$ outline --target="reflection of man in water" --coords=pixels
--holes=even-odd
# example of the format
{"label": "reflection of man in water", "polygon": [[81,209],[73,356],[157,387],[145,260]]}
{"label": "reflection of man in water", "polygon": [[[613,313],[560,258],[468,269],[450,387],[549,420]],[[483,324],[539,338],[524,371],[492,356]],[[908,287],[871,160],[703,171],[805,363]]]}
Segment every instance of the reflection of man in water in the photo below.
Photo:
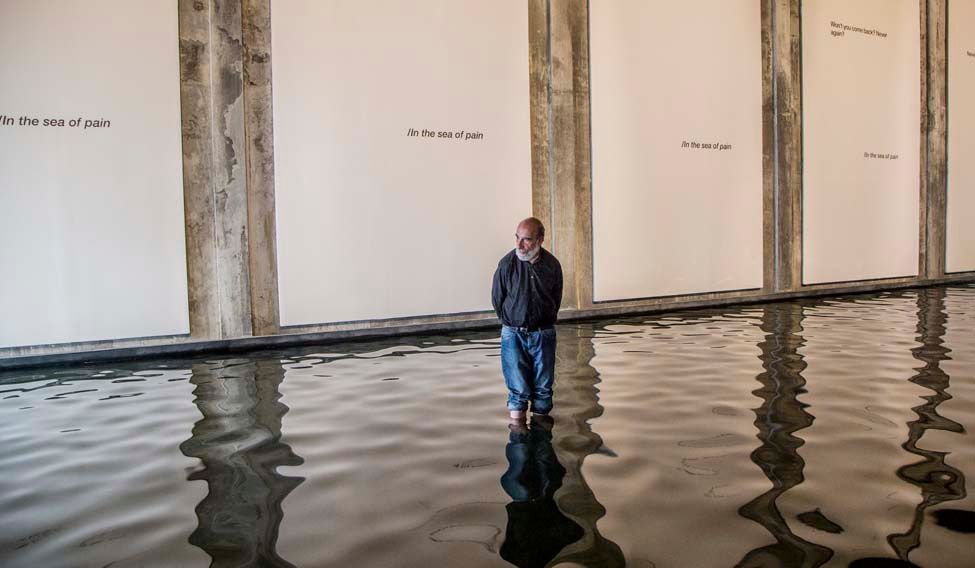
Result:
{"label": "reflection of man in water", "polygon": [[544,227],[538,219],[531,217],[521,221],[516,230],[516,248],[502,258],[495,273],[492,288],[492,304],[502,324],[502,369],[509,394],[507,406],[513,420],[523,420],[530,402],[533,414],[546,415],[551,411],[554,379],[556,336],[554,326],[561,302],[563,283],[561,266],[555,256],[541,247],[545,233]]}
{"label": "reflection of man in water", "polygon": [[530,429],[524,421],[517,421],[510,426],[511,431],[506,451],[509,468],[501,479],[501,485],[513,501],[506,506],[508,521],[504,543],[500,550],[501,557],[511,563],[522,568],[545,566],[565,547],[583,537],[584,530],[560,511],[553,498],[556,491],[561,487],[566,470],[559,462],[552,446],[552,433],[553,419],[548,416],[534,415],[532,419]]}

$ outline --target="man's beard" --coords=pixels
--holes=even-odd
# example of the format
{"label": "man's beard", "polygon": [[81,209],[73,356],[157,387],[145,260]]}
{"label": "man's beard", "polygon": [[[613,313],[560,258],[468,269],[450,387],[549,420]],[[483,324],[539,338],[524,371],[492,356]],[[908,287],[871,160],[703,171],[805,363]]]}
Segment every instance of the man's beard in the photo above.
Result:
{"label": "man's beard", "polygon": [[541,249],[540,245],[537,245],[523,252],[521,249],[516,249],[516,254],[519,260],[531,262],[535,261],[539,254]]}

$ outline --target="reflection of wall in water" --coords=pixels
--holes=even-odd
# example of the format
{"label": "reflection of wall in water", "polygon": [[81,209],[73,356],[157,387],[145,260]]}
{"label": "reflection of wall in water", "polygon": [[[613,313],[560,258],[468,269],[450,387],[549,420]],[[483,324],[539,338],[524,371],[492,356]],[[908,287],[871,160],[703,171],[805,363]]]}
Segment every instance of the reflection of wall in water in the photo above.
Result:
{"label": "reflection of wall in water", "polygon": [[[763,525],[776,539],[777,543],[748,552],[739,566],[785,565],[790,566],[821,566],[832,557],[834,551],[800,538],[793,533],[775,503],[785,492],[803,482],[804,461],[797,451],[805,442],[795,434],[811,425],[814,418],[797,398],[803,392],[806,382],[801,374],[807,366],[799,352],[805,342],[802,337],[803,308],[801,304],[772,304],[764,307],[762,330],[767,334],[760,346],[764,372],[757,377],[762,387],[753,392],[764,400],[762,406],[755,410],[757,427],[762,445],[752,453],[752,458],[773,484],[772,489],[743,506],[739,511],[741,515]],[[908,439],[903,445],[904,449],[925,459],[898,469],[898,477],[921,489],[922,501],[917,505],[912,525],[906,533],[888,536],[888,542],[904,566],[909,566],[908,554],[920,545],[921,528],[926,509],[941,502],[964,498],[965,494],[963,473],[945,463],[947,453],[918,448],[918,442],[928,428],[963,433],[961,424],[938,415],[936,408],[951,397],[946,391],[949,377],[940,368],[940,362],[948,358],[943,342],[946,320],[943,289],[918,290],[917,330],[919,346],[911,350],[915,358],[925,364],[910,381],[934,392],[923,397],[926,403],[913,408],[919,419],[908,423]],[[843,529],[815,510],[799,515],[800,520],[820,530],[837,533]],[[867,566],[874,562],[893,564],[890,559],[862,558],[853,564]]]}
{"label": "reflection of wall in water", "polygon": [[945,311],[945,289],[939,288],[918,290],[917,307],[917,340],[920,345],[910,350],[915,358],[924,364],[909,381],[930,390],[932,394],[921,397],[927,402],[912,409],[919,417],[908,424],[908,440],[902,445],[905,450],[924,459],[902,467],[896,472],[901,479],[921,489],[922,500],[917,506],[912,526],[907,532],[888,536],[888,541],[900,559],[906,561],[911,551],[921,545],[921,529],[926,509],[939,503],[961,499],[966,496],[964,473],[944,462],[948,453],[920,448],[918,443],[928,429],[941,430],[958,434],[964,434],[964,427],[955,421],[938,414],[937,407],[943,402],[952,398],[947,392],[950,377],[940,368],[940,362],[948,359],[950,350],[943,345],[947,318]]}
{"label": "reflection of wall in water", "polygon": [[591,429],[590,421],[603,414],[603,408],[599,403],[597,385],[600,381],[598,373],[590,364],[595,355],[592,327],[559,326],[554,413],[557,417],[554,434],[556,452],[566,471],[562,488],[556,495],[556,501],[562,511],[585,530],[583,538],[565,548],[551,565],[562,562],[594,567],[621,567],[627,565],[620,546],[599,534],[597,523],[606,513],[581,473],[585,458],[602,447],[602,438]]}
{"label": "reflection of wall in water", "polygon": [[[762,405],[755,410],[755,421],[761,446],[752,452],[751,457],[772,483],[772,489],[739,508],[739,514],[765,527],[777,542],[751,551],[740,561],[739,566],[785,566],[810,567],[821,566],[833,556],[833,550],[807,541],[795,535],[779,511],[776,501],[784,493],[802,482],[805,463],[797,451],[805,442],[794,433],[811,426],[814,418],[797,398],[807,384],[801,374],[807,365],[798,351],[805,342],[800,334],[802,330],[803,308],[798,304],[772,304],[764,306],[761,329],[767,335],[759,345],[761,352],[760,357],[765,371],[756,377],[762,386],[752,393],[762,399]],[[814,511],[803,515],[804,519],[829,527],[832,523],[826,519],[816,518]]]}
{"label": "reflection of wall in water", "polygon": [[213,566],[293,566],[278,556],[275,550],[279,527],[283,517],[281,504],[286,496],[304,479],[277,474],[277,467],[299,465],[304,461],[294,454],[289,446],[280,442],[283,417],[289,408],[280,401],[279,387],[284,377],[284,370],[275,359],[252,362],[238,360],[209,365],[194,365],[191,381],[195,386],[196,405],[204,417],[194,425],[192,437],[181,445],[184,455],[201,459],[204,468],[188,476],[190,480],[205,480],[208,485],[208,494],[196,508],[199,524],[188,540],[213,557]]}

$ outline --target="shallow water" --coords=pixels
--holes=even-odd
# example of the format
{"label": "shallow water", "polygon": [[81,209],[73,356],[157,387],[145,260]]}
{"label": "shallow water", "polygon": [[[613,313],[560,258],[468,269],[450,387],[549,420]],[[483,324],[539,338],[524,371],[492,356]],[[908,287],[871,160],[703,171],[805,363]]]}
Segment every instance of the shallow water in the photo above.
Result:
{"label": "shallow water", "polygon": [[536,421],[528,431],[508,430],[497,333],[469,333],[264,352],[241,357],[150,361],[0,373],[0,565],[7,567],[160,566],[578,566],[695,567],[722,566],[884,566],[969,567],[975,565],[975,500],[966,491],[975,468],[975,285],[651,316],[560,326],[554,426]]}

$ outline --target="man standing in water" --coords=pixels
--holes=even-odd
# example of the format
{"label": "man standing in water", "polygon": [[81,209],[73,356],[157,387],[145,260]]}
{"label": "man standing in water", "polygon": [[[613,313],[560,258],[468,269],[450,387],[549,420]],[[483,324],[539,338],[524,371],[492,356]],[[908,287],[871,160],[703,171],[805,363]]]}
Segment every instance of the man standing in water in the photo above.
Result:
{"label": "man standing in water", "polygon": [[545,234],[544,225],[536,218],[530,217],[520,222],[516,230],[516,248],[501,259],[493,278],[492,295],[493,306],[502,324],[502,370],[509,393],[507,405],[511,418],[516,421],[525,420],[529,405],[535,415],[547,415],[552,409],[556,342],[555,323],[561,302],[563,283],[561,266],[555,256],[541,247]]}

